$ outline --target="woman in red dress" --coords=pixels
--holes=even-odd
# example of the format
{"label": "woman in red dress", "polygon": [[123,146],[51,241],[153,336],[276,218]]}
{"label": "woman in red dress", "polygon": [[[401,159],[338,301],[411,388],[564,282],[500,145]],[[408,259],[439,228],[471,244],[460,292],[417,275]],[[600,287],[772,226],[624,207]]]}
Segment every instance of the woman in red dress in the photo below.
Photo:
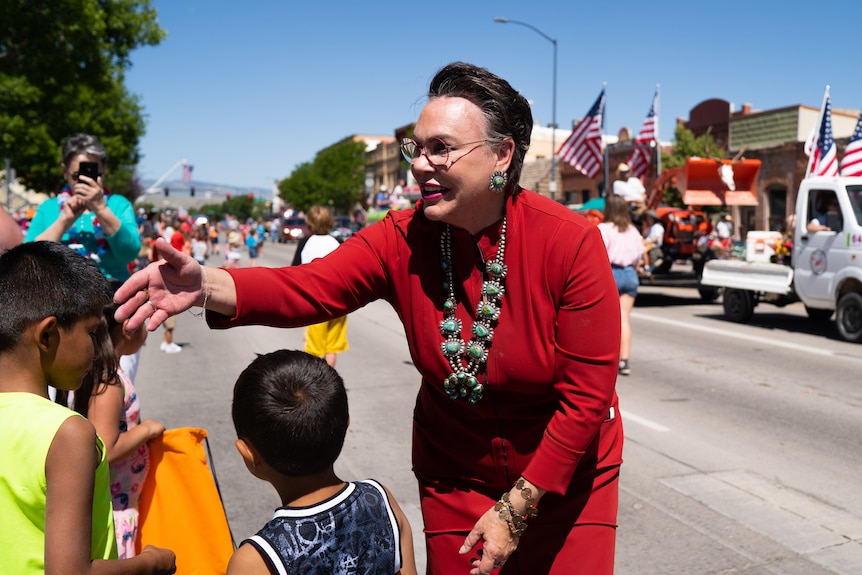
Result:
{"label": "woman in red dress", "polygon": [[405,139],[401,147],[423,194],[415,209],[392,211],[379,223],[361,230],[328,256],[299,267],[230,269],[203,268],[187,256],[175,252],[129,279],[117,296],[126,302],[117,313],[153,329],[168,316],[198,305],[205,307],[209,324],[216,329],[248,324],[297,327],[345,315],[376,299],[386,299],[402,319],[412,358],[422,378],[414,413],[413,465],[419,484],[427,547],[427,573],[575,574],[612,575],[623,434],[615,391],[619,355],[620,313],[616,288],[598,228],[565,207],[517,185],[533,126],[529,103],[504,80],[477,66],[456,62],[441,69],[433,79],[412,139]]}

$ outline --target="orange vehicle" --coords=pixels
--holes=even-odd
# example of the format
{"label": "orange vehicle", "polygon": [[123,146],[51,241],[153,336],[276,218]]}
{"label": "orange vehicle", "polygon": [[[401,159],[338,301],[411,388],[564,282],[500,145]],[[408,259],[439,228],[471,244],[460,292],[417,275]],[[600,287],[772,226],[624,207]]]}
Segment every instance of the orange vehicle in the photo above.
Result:
{"label": "orange vehicle", "polygon": [[[761,160],[733,159],[715,159],[690,157],[682,167],[664,170],[651,191],[647,201],[647,209],[655,210],[665,229],[662,249],[665,256],[662,264],[655,272],[667,273],[675,260],[692,260],[696,277],[700,277],[705,259],[698,249],[699,239],[712,233],[712,225],[706,214],[697,208],[710,206],[757,205],[757,186]],[[683,208],[660,206],[666,192],[671,187],[678,189],[686,206]]]}

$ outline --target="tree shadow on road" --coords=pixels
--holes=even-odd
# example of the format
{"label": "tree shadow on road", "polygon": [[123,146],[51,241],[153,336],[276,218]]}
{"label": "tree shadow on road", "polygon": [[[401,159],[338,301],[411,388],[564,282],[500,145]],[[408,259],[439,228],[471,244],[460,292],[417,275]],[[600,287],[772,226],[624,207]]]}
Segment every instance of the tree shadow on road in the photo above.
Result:
{"label": "tree shadow on road", "polygon": [[691,295],[666,292],[649,292],[639,291],[635,303],[635,307],[640,308],[665,307],[693,305],[710,305],[715,302],[706,302],[695,292]]}
{"label": "tree shadow on road", "polygon": [[[746,325],[776,332],[796,333],[822,337],[835,341],[843,341],[838,332],[833,320],[812,320],[801,310],[783,309],[764,303],[757,306],[751,319]],[[706,306],[705,310],[694,316],[717,321],[716,327],[729,327],[735,324],[724,316],[721,298],[711,302],[704,301],[697,293],[649,292],[640,291],[636,299],[635,308],[649,308],[691,306]]]}
{"label": "tree shadow on road", "polygon": [[[778,332],[796,333],[817,336],[836,341],[843,341],[836,328],[834,321],[813,320],[804,315],[798,315],[790,313],[774,312],[761,312],[757,308],[747,325]],[[698,317],[716,320],[725,324],[735,324],[726,319],[720,307],[717,314],[702,314]]]}

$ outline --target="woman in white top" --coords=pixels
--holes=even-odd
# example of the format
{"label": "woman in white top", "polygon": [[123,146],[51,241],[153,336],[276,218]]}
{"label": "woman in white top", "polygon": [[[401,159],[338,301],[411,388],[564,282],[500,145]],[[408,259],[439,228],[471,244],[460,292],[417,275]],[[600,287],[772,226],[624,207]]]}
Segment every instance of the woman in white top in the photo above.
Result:
{"label": "woman in white top", "polygon": [[630,375],[629,358],[632,334],[630,320],[630,314],[634,304],[639,283],[638,277],[644,251],[643,239],[637,228],[632,224],[626,200],[620,196],[612,194],[605,199],[604,220],[598,225],[606,248],[619,295],[621,314],[621,333],[619,375]]}
{"label": "woman in white top", "polygon": [[[328,206],[310,206],[306,216],[306,222],[310,235],[300,241],[296,249],[293,265],[304,264],[325,256],[339,247],[340,242],[330,234],[334,227],[334,217]],[[322,323],[310,325],[306,328],[305,345],[305,352],[323,358],[330,366],[335,367],[336,354],[347,350],[349,346],[347,341],[346,316],[342,316]]]}

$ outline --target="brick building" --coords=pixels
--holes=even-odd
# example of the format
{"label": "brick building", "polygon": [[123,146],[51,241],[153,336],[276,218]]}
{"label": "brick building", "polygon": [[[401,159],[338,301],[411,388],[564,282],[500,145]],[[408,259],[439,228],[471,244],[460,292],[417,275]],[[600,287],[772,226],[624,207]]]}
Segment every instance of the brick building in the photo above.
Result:
{"label": "brick building", "polygon": [[[731,102],[719,99],[707,99],[690,109],[688,120],[680,117],[677,121],[697,137],[709,133],[719,147],[726,149],[728,158],[741,157],[762,160],[757,192],[758,206],[735,206],[730,209],[738,233],[742,236],[749,230],[779,229],[795,210],[796,190],[806,171],[808,157],[804,151],[805,142],[818,122],[819,108],[799,105],[763,111],[753,110],[751,104],[743,104],[741,110],[735,111]],[[617,165],[628,158],[632,150],[634,135],[626,128],[621,128],[616,135],[604,135],[607,168],[594,179],[588,178],[563,161],[555,162],[557,186],[555,199],[565,204],[578,205],[605,193],[605,173],[611,181]],[[366,190],[369,194],[383,185],[391,190],[401,177],[411,184],[409,166],[401,158],[399,146],[401,139],[412,135],[413,123],[395,129],[394,136],[351,136],[368,144]],[[550,197],[551,154],[570,136],[571,131],[535,125],[521,177],[521,186]],[[860,110],[832,109],[832,123],[839,159],[855,127]],[[645,186],[649,191],[655,182],[659,159],[654,152],[652,168],[644,179]],[[670,142],[660,142],[662,150],[669,152],[673,146]]]}

